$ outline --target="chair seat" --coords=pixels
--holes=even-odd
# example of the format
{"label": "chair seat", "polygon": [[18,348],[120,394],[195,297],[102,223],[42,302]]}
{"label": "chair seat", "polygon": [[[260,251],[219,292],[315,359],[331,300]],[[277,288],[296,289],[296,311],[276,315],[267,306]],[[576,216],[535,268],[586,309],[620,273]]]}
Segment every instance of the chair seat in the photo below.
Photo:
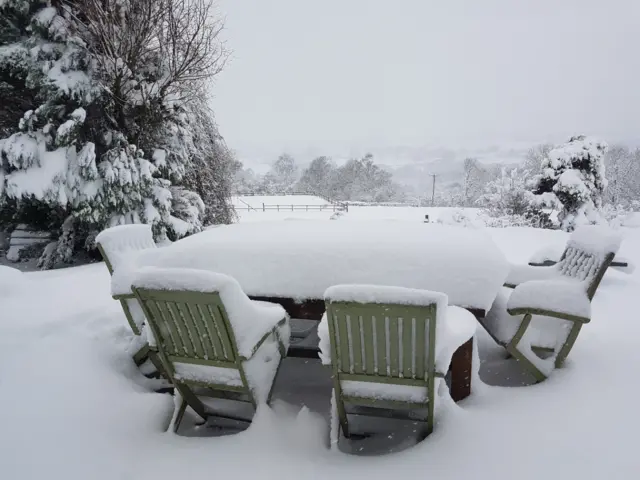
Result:
{"label": "chair seat", "polygon": [[507,303],[507,310],[528,309],[540,309],[590,319],[591,313],[591,304],[584,285],[582,282],[565,279],[560,280],[534,280],[523,283],[514,289]]}
{"label": "chair seat", "polygon": [[365,382],[359,381],[343,380],[341,384],[343,395],[380,400],[385,400],[420,403],[425,403],[427,400],[427,388],[418,386],[397,385],[385,383]]}
{"label": "chair seat", "polygon": [[[491,308],[482,322],[491,335],[503,346],[509,343],[516,333],[523,319],[524,315],[510,315],[507,310],[510,297],[515,290],[505,287],[503,287],[499,292]],[[566,328],[563,322],[557,319],[538,315],[533,315],[530,326],[527,330],[526,336],[530,343],[536,347],[555,348],[557,344],[560,330]]]}
{"label": "chair seat", "polygon": [[[280,355],[277,341],[270,337],[261,346],[252,358],[244,362],[244,368],[248,384],[253,391],[258,402],[266,402],[270,390],[275,378],[280,360]],[[233,387],[242,387],[243,384],[239,369],[207,365],[194,364],[174,361],[175,373],[176,380],[193,381],[216,385],[223,385]]]}

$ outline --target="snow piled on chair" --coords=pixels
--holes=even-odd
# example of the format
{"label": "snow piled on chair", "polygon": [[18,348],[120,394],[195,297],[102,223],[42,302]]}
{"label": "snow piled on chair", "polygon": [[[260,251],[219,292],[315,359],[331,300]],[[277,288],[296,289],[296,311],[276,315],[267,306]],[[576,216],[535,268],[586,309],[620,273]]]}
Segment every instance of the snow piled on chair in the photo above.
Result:
{"label": "snow piled on chair", "polygon": [[621,233],[605,226],[595,225],[579,226],[572,234],[568,243],[568,247],[572,247],[594,255],[600,255],[604,256],[610,253],[616,253],[619,249],[622,239]]}
{"label": "snow piled on chair", "polygon": [[153,238],[151,226],[146,224],[129,224],[127,225],[120,225],[106,229],[99,233],[96,237],[96,243],[102,247],[106,254],[114,272],[124,265],[128,265],[131,262],[133,255],[142,250],[157,248]]}
{"label": "snow piled on chair", "polygon": [[[282,319],[287,317],[286,311],[279,305],[262,302],[253,302],[245,294],[236,280],[226,275],[207,271],[191,269],[145,267],[138,270],[135,275],[133,282],[133,287],[152,290],[191,291],[206,293],[218,293],[223,304],[234,332],[239,354],[248,357],[258,341]],[[282,339],[287,347],[290,332],[287,327],[287,332],[282,331]]]}

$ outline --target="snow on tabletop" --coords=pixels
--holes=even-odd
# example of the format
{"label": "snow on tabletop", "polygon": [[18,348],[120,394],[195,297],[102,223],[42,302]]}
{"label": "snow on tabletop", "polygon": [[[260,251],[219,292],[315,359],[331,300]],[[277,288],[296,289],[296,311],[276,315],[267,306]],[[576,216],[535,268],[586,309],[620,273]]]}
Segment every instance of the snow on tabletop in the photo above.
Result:
{"label": "snow on tabletop", "polygon": [[577,228],[571,235],[568,243],[568,247],[572,247],[596,255],[605,255],[609,253],[616,253],[620,246],[622,239],[620,233],[606,226],[594,225],[585,225]]}
{"label": "snow on tabletop", "polygon": [[585,283],[568,279],[560,279],[556,280],[534,280],[523,283],[514,289],[508,301],[507,310],[524,308],[541,309],[587,318],[591,318],[591,303],[587,295]]}
{"label": "snow on tabletop", "polygon": [[[369,284],[390,285],[443,292],[448,296],[450,304],[472,308],[489,309],[508,272],[508,263],[489,235],[485,231],[452,226],[407,222],[370,221],[365,222],[311,221],[301,222],[262,222],[227,225],[205,231],[180,240],[165,248],[140,253],[135,260],[137,266],[197,268],[226,274],[236,279],[248,295],[282,297],[298,299],[321,299],[327,287],[339,284]],[[129,269],[113,275],[112,294],[129,293],[133,271]]]}
{"label": "snow on tabletop", "polygon": [[416,289],[391,286],[371,285],[335,285],[328,288],[324,294],[324,299],[333,302],[344,302],[367,303],[390,304],[421,306],[425,306],[435,304],[440,308],[446,307],[448,300],[446,295],[442,293]]}
{"label": "snow on tabletop", "polygon": [[125,225],[120,225],[108,228],[99,233],[96,237],[96,243],[100,244],[104,250],[114,271],[121,267],[131,264],[133,255],[142,250],[155,248],[151,226],[146,224],[129,224]]}
{"label": "snow on tabletop", "polygon": [[[217,292],[225,308],[235,335],[240,356],[248,356],[259,340],[281,320],[287,317],[286,311],[279,305],[262,302],[253,302],[247,297],[236,280],[226,275],[202,270],[174,268],[164,268],[144,267],[134,273],[133,282],[134,287],[155,290],[172,290],[193,291],[207,293]],[[287,331],[282,337],[285,342],[289,341],[288,327],[284,327]]]}

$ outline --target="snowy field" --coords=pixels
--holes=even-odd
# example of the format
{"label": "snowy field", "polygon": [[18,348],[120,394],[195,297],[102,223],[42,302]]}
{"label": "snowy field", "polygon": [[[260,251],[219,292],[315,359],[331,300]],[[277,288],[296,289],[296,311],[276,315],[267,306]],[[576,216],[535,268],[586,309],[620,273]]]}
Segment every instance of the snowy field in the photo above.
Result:
{"label": "snowy field", "polygon": [[[131,362],[129,329],[119,304],[110,297],[109,275],[103,263],[61,270],[35,273],[0,272],[0,469],[2,478],[22,479],[51,478],[84,479],[164,479],[232,475],[239,478],[320,479],[364,478],[509,479],[631,479],[640,477],[636,435],[640,427],[637,404],[640,388],[636,383],[640,354],[636,341],[640,336],[636,299],[640,290],[640,271],[628,274],[609,269],[594,300],[592,322],[584,328],[564,368],[554,372],[546,382],[533,386],[521,386],[526,379],[516,363],[505,359],[504,351],[480,331],[481,382],[475,382],[472,397],[438,411],[435,432],[419,445],[388,455],[356,456],[325,449],[329,399],[328,373],[315,361],[288,359],[276,384],[276,400],[273,410],[261,408],[248,431],[220,438],[204,428],[188,437],[164,433],[173,405],[170,396],[151,392],[149,381],[141,375]],[[519,228],[487,229],[510,261],[525,262],[540,246],[564,244],[568,236],[562,232]],[[376,218],[420,221],[430,209],[359,207],[338,220]],[[620,254],[640,265],[640,229],[625,229]]]}

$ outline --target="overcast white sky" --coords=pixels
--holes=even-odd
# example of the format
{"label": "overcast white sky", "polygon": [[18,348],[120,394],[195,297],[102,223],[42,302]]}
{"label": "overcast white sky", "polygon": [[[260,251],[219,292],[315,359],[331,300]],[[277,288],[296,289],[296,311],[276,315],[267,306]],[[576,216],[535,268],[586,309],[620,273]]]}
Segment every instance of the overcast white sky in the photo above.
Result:
{"label": "overcast white sky", "polygon": [[333,149],[356,147],[437,144],[451,147],[562,138],[573,133],[595,134],[611,140],[640,138],[638,117],[640,109],[640,0],[218,0],[218,9],[226,18],[225,37],[234,59],[216,81],[214,106],[220,128],[230,147],[242,152],[274,152],[310,148]]}

